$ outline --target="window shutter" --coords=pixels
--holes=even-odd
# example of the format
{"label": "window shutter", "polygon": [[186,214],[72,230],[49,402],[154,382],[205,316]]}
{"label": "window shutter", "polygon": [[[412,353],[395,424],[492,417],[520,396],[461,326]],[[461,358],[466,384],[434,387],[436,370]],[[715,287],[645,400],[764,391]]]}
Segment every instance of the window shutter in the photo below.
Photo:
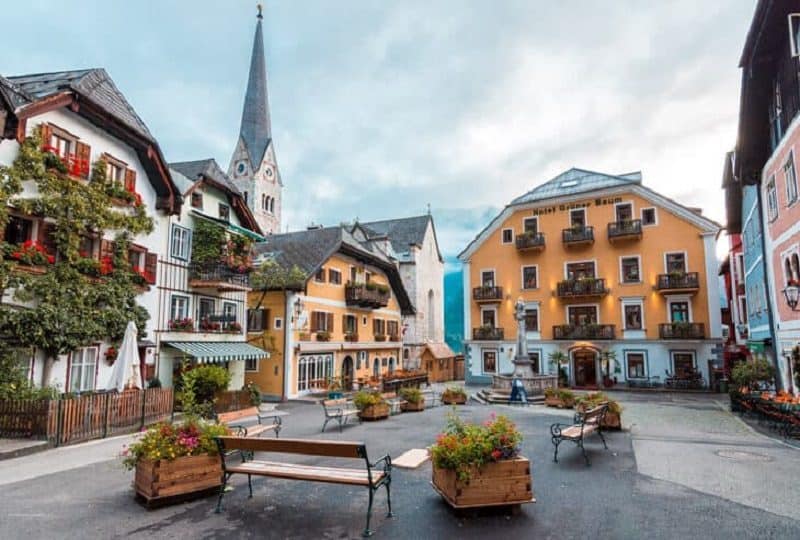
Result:
{"label": "window shutter", "polygon": [[89,145],[79,141],[76,145],[76,156],[78,161],[77,165],[81,177],[85,179],[89,179],[90,167],[90,159],[91,149]]}
{"label": "window shutter", "polygon": [[131,169],[125,169],[125,190],[131,193],[136,193],[136,172]]}
{"label": "window shutter", "polygon": [[40,131],[42,143],[42,148],[45,149],[50,147],[50,140],[52,132],[51,127],[45,123],[40,124]]}
{"label": "window shutter", "polygon": [[319,327],[318,322],[318,312],[315,311],[311,313],[311,332],[317,332]]}
{"label": "window shutter", "polygon": [[100,245],[100,258],[108,257],[113,259],[114,251],[114,242],[106,239],[102,239]]}
{"label": "window shutter", "polygon": [[334,328],[334,318],[333,313],[327,313],[326,315],[327,321],[326,319],[327,327],[327,331],[329,332],[333,332]]}
{"label": "window shutter", "polygon": [[39,224],[37,235],[37,241],[45,250],[50,255],[56,255],[56,246],[53,237],[53,225],[42,220]]}
{"label": "window shutter", "polygon": [[146,279],[149,284],[156,284],[156,276],[158,256],[156,253],[151,253],[147,252],[145,256],[145,275]]}
{"label": "window shutter", "polygon": [[343,332],[347,332],[347,315],[345,314],[343,315],[342,316],[342,330]]}

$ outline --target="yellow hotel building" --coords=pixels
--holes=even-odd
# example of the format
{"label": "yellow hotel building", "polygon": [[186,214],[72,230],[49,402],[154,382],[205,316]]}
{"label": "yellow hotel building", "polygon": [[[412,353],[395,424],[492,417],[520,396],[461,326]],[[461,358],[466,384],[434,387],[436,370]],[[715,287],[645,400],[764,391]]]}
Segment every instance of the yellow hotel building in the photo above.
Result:
{"label": "yellow hotel building", "polygon": [[329,227],[269,236],[255,247],[257,261],[273,260],[286,270],[297,267],[308,277],[294,290],[255,290],[250,293],[247,326],[248,342],[270,352],[270,358],[247,361],[245,368],[245,380],[258,385],[264,397],[274,399],[289,399],[325,389],[331,377],[341,379],[348,390],[356,383],[379,378],[402,366],[402,316],[414,312],[396,264],[384,252],[381,245],[356,236],[344,227]]}
{"label": "yellow hotel building", "polygon": [[466,372],[467,382],[490,383],[492,375],[512,372],[517,338],[514,304],[520,299],[525,303],[525,331],[529,354],[538,373],[560,374],[571,386],[588,387],[607,385],[663,384],[667,377],[703,377],[708,385],[710,366],[721,340],[721,317],[715,248],[720,225],[642,185],[641,174],[611,175],[572,168],[513,201],[458,255],[463,264]]}

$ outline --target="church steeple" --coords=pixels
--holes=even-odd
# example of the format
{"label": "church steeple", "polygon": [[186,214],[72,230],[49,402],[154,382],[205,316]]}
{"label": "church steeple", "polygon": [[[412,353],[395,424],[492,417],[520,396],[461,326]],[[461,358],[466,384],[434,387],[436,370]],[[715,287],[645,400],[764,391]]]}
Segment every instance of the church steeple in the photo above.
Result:
{"label": "church steeple", "polygon": [[259,166],[271,138],[271,127],[267,87],[267,79],[262,28],[262,18],[261,6],[259,3],[256,30],[253,45],[248,82],[241,121],[240,136],[246,145],[251,163],[254,168]]}
{"label": "church steeple", "polygon": [[267,87],[267,80],[262,23],[262,8],[259,4],[247,86],[245,96],[239,137],[231,159],[228,174],[242,193],[263,232],[267,234],[280,231],[282,198],[282,180],[278,169],[272,137]]}

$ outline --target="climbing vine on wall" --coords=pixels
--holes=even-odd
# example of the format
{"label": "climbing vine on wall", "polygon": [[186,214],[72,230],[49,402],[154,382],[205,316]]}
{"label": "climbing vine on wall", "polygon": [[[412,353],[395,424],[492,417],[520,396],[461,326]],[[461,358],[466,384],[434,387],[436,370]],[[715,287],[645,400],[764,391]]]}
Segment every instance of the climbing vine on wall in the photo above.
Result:
{"label": "climbing vine on wall", "polygon": [[[18,260],[27,254],[3,241],[0,251],[0,287],[13,290],[13,298],[25,308],[0,304],[0,338],[25,346],[32,346],[44,352],[46,358],[41,384],[47,387],[52,366],[59,356],[104,339],[121,340],[128,321],[133,320],[142,333],[149,314],[135,301],[142,288],[141,277],[132,270],[128,257],[131,235],[151,233],[154,225],[139,197],[120,201],[116,188],[106,181],[106,164],[101,161],[94,162],[88,183],[66,175],[56,156],[42,150],[39,129],[23,141],[17,157],[11,166],[0,168],[0,226],[4,230],[9,221],[8,204],[23,214],[47,219],[56,254],[40,273],[16,272],[8,255],[13,253]],[[114,232],[115,240],[112,260],[97,262],[79,250],[83,238],[103,238],[103,232]],[[23,197],[22,185],[32,181],[37,188]]]}

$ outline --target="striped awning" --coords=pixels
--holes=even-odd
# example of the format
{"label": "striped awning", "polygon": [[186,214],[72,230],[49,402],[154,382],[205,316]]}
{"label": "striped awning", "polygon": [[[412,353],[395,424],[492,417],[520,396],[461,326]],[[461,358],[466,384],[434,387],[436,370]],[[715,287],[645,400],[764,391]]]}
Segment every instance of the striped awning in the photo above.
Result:
{"label": "striped awning", "polygon": [[179,350],[200,363],[213,363],[231,361],[241,361],[253,359],[261,359],[270,357],[268,352],[247,343],[239,342],[167,342],[164,344]]}

